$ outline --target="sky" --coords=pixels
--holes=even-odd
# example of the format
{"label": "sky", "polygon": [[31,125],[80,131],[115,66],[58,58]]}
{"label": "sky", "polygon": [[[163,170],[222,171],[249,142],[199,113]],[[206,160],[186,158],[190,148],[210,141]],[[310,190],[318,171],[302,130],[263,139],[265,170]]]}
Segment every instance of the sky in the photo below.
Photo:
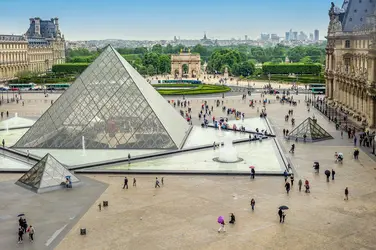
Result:
{"label": "sky", "polygon": [[[65,36],[65,40],[91,40],[114,39],[137,40],[171,40],[176,36],[182,39],[201,39],[206,31],[208,38],[215,39],[244,39],[245,34],[252,39],[258,38],[261,33],[275,33],[283,37],[285,32],[291,29],[295,31],[303,31],[308,34],[316,29],[320,30],[320,39],[324,38],[329,23],[328,12],[332,0],[188,0],[182,1],[174,0],[62,0],[0,0],[0,34],[24,34],[28,28],[30,16],[48,20],[54,17],[59,17],[60,29]],[[333,0],[337,6],[342,6],[343,0]]]}

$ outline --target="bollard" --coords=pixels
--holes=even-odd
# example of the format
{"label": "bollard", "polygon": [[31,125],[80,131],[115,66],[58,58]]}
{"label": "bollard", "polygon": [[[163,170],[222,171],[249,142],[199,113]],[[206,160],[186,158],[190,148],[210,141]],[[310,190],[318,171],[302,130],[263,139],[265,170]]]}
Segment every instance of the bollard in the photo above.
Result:
{"label": "bollard", "polygon": [[86,228],[81,228],[80,231],[80,235],[86,235]]}
{"label": "bollard", "polygon": [[108,207],[108,201],[103,201],[103,207]]}

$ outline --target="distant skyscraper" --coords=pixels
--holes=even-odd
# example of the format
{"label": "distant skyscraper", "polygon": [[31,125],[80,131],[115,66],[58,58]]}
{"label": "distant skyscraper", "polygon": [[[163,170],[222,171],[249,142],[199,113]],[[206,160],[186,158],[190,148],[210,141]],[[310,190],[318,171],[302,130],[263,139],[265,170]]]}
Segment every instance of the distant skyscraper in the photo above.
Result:
{"label": "distant skyscraper", "polygon": [[317,30],[314,30],[314,41],[319,41],[319,30],[315,29]]}
{"label": "distant skyscraper", "polygon": [[303,41],[307,40],[307,36],[302,30],[299,34],[298,40]]}
{"label": "distant skyscraper", "polygon": [[247,41],[248,40],[248,36],[246,34],[245,36],[245,40]]}
{"label": "distant skyscraper", "polygon": [[294,41],[298,40],[298,32],[294,31],[293,33],[292,31],[292,36],[291,40],[296,40]]}
{"label": "distant skyscraper", "polygon": [[310,33],[309,38],[310,41],[313,41],[314,37],[313,33]]}
{"label": "distant skyscraper", "polygon": [[261,40],[264,41],[268,41],[270,38],[270,34],[266,33],[262,33],[261,36]]}
{"label": "distant skyscraper", "polygon": [[288,41],[290,40],[290,32],[285,32],[285,40]]}
{"label": "distant skyscraper", "polygon": [[271,37],[270,37],[273,43],[278,43],[279,41],[279,36],[276,34],[271,34]]}

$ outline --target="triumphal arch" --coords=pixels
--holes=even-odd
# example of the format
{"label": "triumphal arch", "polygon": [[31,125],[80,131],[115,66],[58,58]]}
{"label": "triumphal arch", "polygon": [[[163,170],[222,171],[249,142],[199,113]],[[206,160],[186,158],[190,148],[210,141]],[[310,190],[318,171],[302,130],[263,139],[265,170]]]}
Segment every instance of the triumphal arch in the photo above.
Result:
{"label": "triumphal arch", "polygon": [[184,77],[191,78],[197,78],[200,76],[201,70],[201,62],[200,55],[198,54],[192,54],[189,50],[184,52],[181,50],[179,54],[173,55],[171,55],[171,75],[176,78],[180,78]]}

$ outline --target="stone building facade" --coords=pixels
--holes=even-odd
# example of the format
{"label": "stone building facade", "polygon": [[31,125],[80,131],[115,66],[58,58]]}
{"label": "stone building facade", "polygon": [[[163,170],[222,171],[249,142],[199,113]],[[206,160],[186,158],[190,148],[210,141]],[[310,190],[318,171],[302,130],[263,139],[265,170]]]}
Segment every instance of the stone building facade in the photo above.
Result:
{"label": "stone building facade", "polygon": [[186,52],[181,51],[179,54],[175,55],[171,55],[171,75],[176,78],[182,78],[184,74],[183,73],[183,65],[187,65],[188,69],[187,76],[189,78],[197,78],[200,76],[201,72],[201,62],[200,55],[198,54],[194,54],[190,53],[190,50]]}
{"label": "stone building facade", "polygon": [[345,0],[342,7],[338,7],[333,4],[329,12],[330,21],[328,29],[326,55],[326,68],[325,72],[326,80],[326,96],[332,105],[340,108],[366,127],[373,128],[376,126],[376,41],[376,0]]}
{"label": "stone building facade", "polygon": [[65,62],[65,41],[64,37],[61,33],[59,26],[59,21],[57,17],[50,20],[42,20],[38,18],[30,18],[30,27],[24,35],[0,35],[0,82],[5,82],[12,79],[15,79],[18,73],[27,71],[36,72],[45,72],[50,70],[54,64],[60,64]]}

